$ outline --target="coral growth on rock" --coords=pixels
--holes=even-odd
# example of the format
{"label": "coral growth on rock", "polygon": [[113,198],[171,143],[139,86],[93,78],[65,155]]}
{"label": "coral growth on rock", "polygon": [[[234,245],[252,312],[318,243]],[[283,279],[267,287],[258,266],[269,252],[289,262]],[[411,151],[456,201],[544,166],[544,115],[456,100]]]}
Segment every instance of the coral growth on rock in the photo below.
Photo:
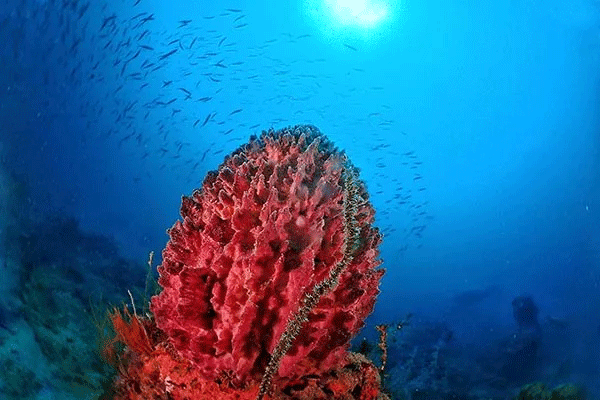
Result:
{"label": "coral growth on rock", "polygon": [[583,388],[574,384],[564,384],[557,386],[551,390],[546,387],[543,383],[539,382],[528,384],[522,387],[520,392],[515,398],[515,400],[585,400],[587,396]]}
{"label": "coral growth on rock", "polygon": [[[171,238],[164,251],[159,280],[162,290],[151,302],[152,315],[145,316],[113,314],[117,340],[125,344],[125,350],[114,358],[121,371],[115,386],[118,398],[209,398],[261,398],[267,381],[271,398],[351,398],[370,399],[381,398],[378,369],[366,359],[348,352],[350,339],[356,334],[373,308],[383,270],[379,269],[378,248],[382,237],[372,225],[374,213],[365,188],[351,163],[313,126],[298,126],[278,131],[265,132],[227,157],[217,171],[209,173],[200,189],[182,199],[181,214],[183,218],[168,231]],[[259,385],[265,372],[272,374]]]}
{"label": "coral growth on rock", "polygon": [[[128,348],[115,365],[120,371],[113,388],[114,392],[110,396],[115,399],[183,399],[238,400],[255,400],[260,390],[259,382],[255,381],[240,385],[234,383],[230,374],[223,372],[214,379],[209,379],[201,373],[194,363],[179,356],[168,340],[147,317],[132,315],[126,310],[123,315],[116,310],[111,314],[113,319],[119,320],[120,338]],[[386,400],[387,398],[381,391],[381,381],[378,369],[364,356],[354,353],[346,353],[334,368],[315,374],[302,376],[292,379],[277,377],[273,380],[273,391],[267,398],[282,400],[303,399],[310,400],[340,398],[338,399]],[[143,337],[153,337],[147,343],[140,347],[139,326],[144,326],[150,334]],[[146,345],[151,343],[153,348],[148,352]]]}

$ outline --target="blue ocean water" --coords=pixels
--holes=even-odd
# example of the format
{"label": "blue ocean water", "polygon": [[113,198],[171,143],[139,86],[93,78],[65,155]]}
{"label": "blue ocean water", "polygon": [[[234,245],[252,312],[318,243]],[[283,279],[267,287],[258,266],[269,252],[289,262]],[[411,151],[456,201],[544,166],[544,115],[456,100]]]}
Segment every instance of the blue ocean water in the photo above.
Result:
{"label": "blue ocean water", "polygon": [[101,398],[112,372],[96,352],[105,308],[131,301],[127,290],[143,304],[150,251],[157,265],[168,237],[165,232],[177,219],[182,195],[189,195],[228,154],[262,131],[300,124],[315,124],[359,167],[377,213],[376,224],[384,234],[381,255],[386,272],[374,312],[354,344],[380,363],[375,325],[387,324],[389,357],[384,374],[386,389],[393,399],[512,399],[526,383],[542,382],[550,389],[563,384],[580,385],[593,400],[600,397],[600,1],[513,0],[508,2],[412,0],[201,1],[111,0],[3,0],[0,7],[0,264],[0,398],[44,399]]}

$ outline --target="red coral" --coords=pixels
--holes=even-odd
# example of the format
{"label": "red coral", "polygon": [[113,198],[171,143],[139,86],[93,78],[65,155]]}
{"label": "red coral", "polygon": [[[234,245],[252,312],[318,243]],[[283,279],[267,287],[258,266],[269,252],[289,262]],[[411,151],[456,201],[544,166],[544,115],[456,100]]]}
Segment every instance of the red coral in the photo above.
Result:
{"label": "red coral", "polygon": [[[163,252],[163,262],[159,269],[162,292],[152,299],[151,307],[158,327],[166,333],[181,356],[193,362],[205,378],[214,379],[224,373],[232,375],[238,384],[259,379],[278,340],[284,332],[287,322],[298,309],[302,296],[327,277],[332,269],[343,257],[344,236],[342,170],[350,167],[344,156],[313,126],[300,126],[281,131],[264,133],[259,140],[255,138],[229,156],[216,172],[208,174],[201,189],[182,199],[181,214],[184,221],[178,221],[169,231],[171,239]],[[279,376],[290,378],[331,369],[345,356],[350,340],[359,330],[374,304],[383,270],[379,269],[378,248],[381,236],[372,224],[374,213],[361,182],[360,189],[361,202],[356,218],[360,232],[360,242],[353,259],[340,278],[337,287],[323,298],[312,311],[290,350],[281,361]]]}
{"label": "red coral", "polygon": [[132,316],[126,306],[124,308],[123,315],[116,307],[109,316],[116,334],[116,336],[109,348],[111,348],[115,341],[120,341],[132,350],[140,354],[150,354],[153,350],[152,345],[145,328],[142,320],[133,315]]}
{"label": "red coral", "polygon": [[[192,399],[207,400],[255,400],[259,391],[259,382],[253,382],[243,386],[235,385],[232,381],[232,377],[224,373],[212,380],[205,378],[192,363],[178,356],[165,337],[158,336],[152,343],[152,353],[138,352],[128,347],[120,356],[119,374],[112,388],[114,400],[187,400]],[[320,375],[310,375],[291,380],[282,378],[276,378],[274,392],[266,399],[273,400],[325,400],[334,399],[357,400],[390,400],[380,390],[380,378],[376,367],[361,354],[348,353],[333,370],[321,371]],[[139,326],[144,326],[151,331],[155,329],[151,320],[145,317],[131,316]],[[118,337],[126,337],[119,333]],[[123,328],[128,324],[118,326]]]}

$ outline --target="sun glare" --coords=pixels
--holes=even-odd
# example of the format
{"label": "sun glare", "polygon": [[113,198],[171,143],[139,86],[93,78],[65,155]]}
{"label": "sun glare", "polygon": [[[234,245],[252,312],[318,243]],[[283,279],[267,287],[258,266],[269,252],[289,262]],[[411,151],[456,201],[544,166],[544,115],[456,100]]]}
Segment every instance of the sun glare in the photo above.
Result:
{"label": "sun glare", "polygon": [[369,0],[325,0],[325,4],[336,20],[344,26],[359,26],[365,28],[373,27],[385,19],[388,13],[386,6],[381,1]]}

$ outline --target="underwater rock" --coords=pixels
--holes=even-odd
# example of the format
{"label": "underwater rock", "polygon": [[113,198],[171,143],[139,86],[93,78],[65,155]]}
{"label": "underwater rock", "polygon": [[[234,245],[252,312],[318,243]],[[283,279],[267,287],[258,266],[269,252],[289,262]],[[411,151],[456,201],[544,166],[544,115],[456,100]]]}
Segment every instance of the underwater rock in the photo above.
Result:
{"label": "underwater rock", "polygon": [[528,384],[522,387],[520,393],[515,398],[515,400],[585,400],[587,397],[585,391],[582,387],[572,384],[564,384],[557,386],[551,390],[547,389],[543,383],[539,382]]}
{"label": "underwater rock", "polygon": [[513,313],[514,319],[518,326],[519,330],[540,330],[540,325],[538,319],[539,310],[530,296],[518,296],[512,301]]}

